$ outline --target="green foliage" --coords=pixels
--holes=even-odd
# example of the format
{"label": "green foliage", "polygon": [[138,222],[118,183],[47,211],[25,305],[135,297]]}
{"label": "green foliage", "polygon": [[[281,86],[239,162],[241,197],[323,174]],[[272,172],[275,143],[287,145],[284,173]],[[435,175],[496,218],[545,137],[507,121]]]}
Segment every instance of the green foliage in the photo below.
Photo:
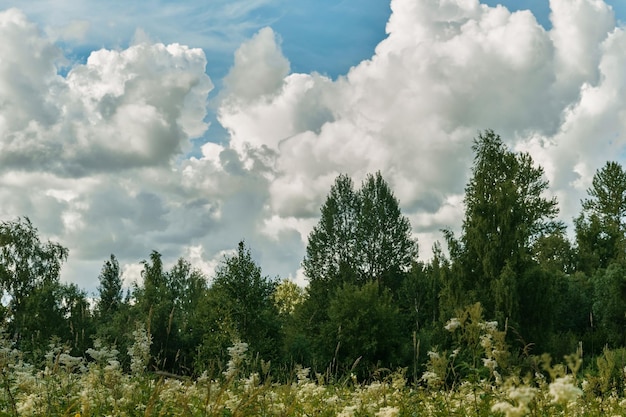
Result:
{"label": "green foliage", "polygon": [[507,318],[516,323],[522,323],[527,313],[539,308],[539,297],[550,293],[550,285],[534,266],[533,246],[544,236],[562,229],[562,225],[554,221],[558,210],[556,200],[544,198],[549,183],[543,178],[543,169],[535,166],[529,154],[509,152],[499,136],[490,130],[479,134],[473,145],[475,155],[471,178],[465,190],[465,205],[466,209],[461,238],[457,241],[451,233],[446,233],[454,263],[452,280],[458,280],[457,288],[446,290],[460,298],[453,299],[456,305],[479,301],[484,306],[487,316],[502,320]]}
{"label": "green foliage", "polygon": [[321,210],[321,218],[309,236],[305,257],[302,263],[305,274],[310,280],[310,285],[315,286],[322,282],[325,287],[329,285],[337,286],[337,283],[356,280],[356,272],[359,259],[357,255],[357,225],[359,214],[359,200],[354,190],[353,181],[346,175],[340,175],[336,179]]}
{"label": "green foliage", "polygon": [[411,227],[407,218],[402,215],[398,201],[380,173],[368,175],[360,190],[354,192],[352,180],[346,175],[338,176],[321,210],[321,219],[309,236],[306,255],[303,264],[305,274],[310,280],[310,286],[322,285],[327,288],[335,288],[345,282],[357,282],[362,284],[370,280],[376,280],[389,286],[397,288],[399,275],[409,269],[417,254],[417,245],[411,235]]}
{"label": "green foliage", "polygon": [[598,326],[604,334],[608,343],[612,347],[624,346],[625,341],[624,337],[626,328],[626,271],[623,265],[613,263],[605,270],[599,270],[594,277],[594,299],[593,310],[596,318],[596,322]]}
{"label": "green foliage", "polygon": [[[198,271],[193,269],[188,261],[180,258],[170,271],[164,270],[160,254],[154,250],[150,256],[150,261],[143,261],[144,268],[142,275],[144,279],[143,286],[136,286],[133,292],[135,303],[129,314],[131,321],[143,322],[152,339],[152,356],[155,362],[150,365],[158,369],[186,374],[192,372],[196,357],[196,350],[201,341],[204,330],[200,322],[200,310],[206,301],[206,278]],[[125,311],[121,310],[119,318],[125,320]],[[127,329],[126,344],[129,338]]]}
{"label": "green foliage", "polygon": [[[337,316],[330,317],[332,302],[346,286],[352,286],[361,298],[365,296],[356,290],[375,281],[383,295],[385,287],[391,290],[390,296],[398,296],[401,287],[417,256],[417,244],[411,235],[411,227],[407,218],[402,215],[398,201],[379,171],[374,175],[368,175],[359,190],[355,191],[352,180],[346,174],[337,177],[321,210],[321,218],[309,236],[306,255],[303,262],[304,273],[309,279],[306,300],[298,309],[294,318],[303,334],[299,336],[290,334],[288,338],[291,342],[287,349],[298,357],[313,356],[313,363],[324,369],[333,358],[337,342]],[[362,356],[365,368],[375,366],[379,355],[366,347],[363,355],[358,355],[352,360]],[[384,341],[376,340],[369,343],[378,344]]]}
{"label": "green foliage", "polygon": [[293,314],[297,306],[299,306],[305,299],[305,295],[304,290],[291,280],[284,280],[276,286],[273,297],[275,305],[280,315],[289,315]]}
{"label": "green foliage", "polygon": [[575,220],[576,237],[579,254],[579,269],[589,273],[599,268],[607,268],[611,262],[624,262],[625,239],[626,225],[625,221],[626,211],[626,172],[617,162],[607,162],[605,166],[595,173],[592,183],[592,187],[587,190],[589,198],[582,201],[582,212]]}
{"label": "green foliage", "polygon": [[35,291],[44,286],[50,286],[58,282],[61,265],[67,258],[69,250],[56,243],[51,242],[41,243],[37,231],[28,218],[18,218],[17,220],[0,222],[0,290],[7,293],[10,297],[9,310],[12,314],[10,331],[17,338],[29,335],[23,328],[26,317],[31,312],[25,307],[26,300]]}
{"label": "green foliage", "polygon": [[32,290],[23,301],[23,308],[30,313],[22,315],[21,328],[23,337],[19,339],[19,347],[28,355],[28,360],[34,363],[40,363],[47,348],[48,343],[53,339],[64,341],[74,353],[82,352],[90,345],[93,332],[93,319],[90,312],[86,294],[74,284],[63,284],[56,282],[46,282]]}
{"label": "green foliage", "polygon": [[383,288],[375,281],[371,281],[361,286],[353,284],[345,284],[336,291],[330,302],[328,309],[329,320],[324,327],[322,337],[326,344],[325,348],[326,358],[332,358],[329,362],[335,377],[338,371],[353,371],[361,377],[368,376],[379,367],[393,369],[399,365],[400,353],[400,321],[399,310],[393,301],[389,290]]}
{"label": "green foliage", "polygon": [[413,238],[409,220],[401,212],[398,201],[389,186],[378,171],[375,175],[368,175],[357,195],[360,209],[358,215],[356,226],[357,244],[357,257],[360,282],[366,282],[370,280],[377,280],[392,289],[397,288],[398,278],[402,272],[406,272],[417,257],[417,244]]}
{"label": "green foliage", "polygon": [[236,254],[226,258],[216,271],[216,275],[208,292],[207,299],[202,311],[202,318],[205,329],[202,347],[202,358],[208,362],[217,359],[225,360],[227,347],[236,340],[248,343],[252,352],[270,360],[276,359],[281,342],[280,325],[277,309],[273,301],[276,283],[261,275],[261,270],[252,259],[250,250],[240,241]]}
{"label": "green foliage", "polygon": [[119,264],[115,256],[111,254],[110,259],[106,261],[103,266],[99,277],[98,298],[96,306],[96,310],[99,317],[104,321],[108,320],[119,310],[122,303],[122,282]]}

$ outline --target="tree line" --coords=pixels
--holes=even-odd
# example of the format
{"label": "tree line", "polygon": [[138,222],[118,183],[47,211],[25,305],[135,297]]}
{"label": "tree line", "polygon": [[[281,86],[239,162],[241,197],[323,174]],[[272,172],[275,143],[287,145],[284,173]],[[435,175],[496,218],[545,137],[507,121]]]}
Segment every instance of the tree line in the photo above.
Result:
{"label": "tree line", "polygon": [[219,376],[228,361],[228,347],[239,341],[248,343],[251,353],[288,375],[297,363],[334,378],[352,373],[366,379],[385,369],[408,368],[417,379],[432,348],[445,349],[453,342],[443,326],[469,306],[480,302],[484,316],[507,331],[507,339],[519,361],[546,352],[559,358],[580,348],[592,356],[606,348],[626,347],[626,172],[619,163],[609,162],[597,171],[574,223],[573,241],[568,238],[565,225],[559,221],[557,199],[547,197],[550,188],[542,170],[527,153],[512,152],[495,132],[486,129],[473,142],[474,160],[464,199],[465,212],[459,236],[448,230],[441,231],[447,250],[435,243],[431,260],[421,263],[408,218],[401,213],[399,201],[380,173],[369,174],[358,189],[348,175],[338,175],[321,209],[320,219],[309,236],[302,267],[309,282],[305,290],[290,281],[265,277],[244,242],[240,242],[235,253],[225,257],[212,278],[206,276],[182,258],[167,271],[156,250],[143,262],[142,281],[124,292],[119,264],[114,254],[103,263],[94,302],[83,289],[59,281],[61,267],[69,251],[57,243],[40,241],[37,230],[26,217],[0,223],[0,287],[4,294],[0,317],[5,334],[31,363],[40,364],[51,343],[67,345],[75,355],[81,355],[97,341],[124,351],[132,344],[132,333],[140,326],[152,336],[150,370],[193,376],[206,372]]}

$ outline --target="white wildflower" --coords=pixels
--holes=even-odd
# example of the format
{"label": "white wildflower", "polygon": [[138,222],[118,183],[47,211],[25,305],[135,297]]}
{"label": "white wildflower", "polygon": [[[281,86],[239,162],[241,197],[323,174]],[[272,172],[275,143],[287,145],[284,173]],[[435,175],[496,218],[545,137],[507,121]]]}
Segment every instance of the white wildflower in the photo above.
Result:
{"label": "white wildflower", "polygon": [[497,367],[498,366],[497,361],[491,358],[483,358],[483,365],[489,369],[493,372]]}
{"label": "white wildflower", "polygon": [[58,360],[59,365],[60,365],[64,367],[68,370],[72,370],[80,366],[83,362],[83,358],[81,357],[76,357],[72,356],[67,353],[64,352],[59,355]]}
{"label": "white wildflower", "polygon": [[461,324],[458,318],[451,318],[446,324],[444,327],[447,331],[452,332],[453,332],[458,328],[459,328]]}
{"label": "white wildflower", "polygon": [[438,359],[440,358],[440,356],[438,352],[434,351],[428,351],[427,354],[431,360]]}
{"label": "white wildflower", "polygon": [[245,354],[248,349],[248,344],[244,342],[235,342],[232,347],[227,348],[230,359],[227,364],[227,370],[222,373],[229,379],[235,376],[239,370],[245,358]]}
{"label": "white wildflower", "polygon": [[305,383],[310,381],[309,380],[310,368],[304,368],[300,365],[299,364],[296,368],[296,375],[298,383],[299,384]]}
{"label": "white wildflower", "polygon": [[528,405],[533,399],[535,395],[536,389],[531,387],[523,386],[511,388],[508,393],[508,396],[513,402],[502,401],[495,404],[491,407],[491,411],[504,413],[506,417],[522,417],[526,415],[530,412]]}
{"label": "white wildflower", "polygon": [[137,374],[141,373],[146,369],[150,356],[150,348],[152,341],[151,335],[146,332],[144,327],[141,326],[133,332],[134,341],[133,345],[128,348],[128,354],[131,359],[131,364],[130,366],[132,373]]}
{"label": "white wildflower", "polygon": [[36,409],[37,395],[34,393],[32,393],[27,396],[22,401],[17,404],[17,410],[19,415],[33,415],[36,413]]}
{"label": "white wildflower", "polygon": [[337,414],[337,417],[352,417],[354,416],[356,412],[358,407],[354,405],[350,405],[344,407],[341,412]]}
{"label": "white wildflower", "polygon": [[492,334],[485,334],[480,336],[480,345],[486,350],[490,350],[493,344]]}
{"label": "white wildflower", "polygon": [[377,417],[395,417],[399,415],[399,409],[396,407],[387,406],[389,407],[384,407],[379,410],[375,415]]}
{"label": "white wildflower", "polygon": [[497,330],[498,322],[496,321],[489,321],[481,323],[480,322],[479,327],[480,329],[485,330],[489,332],[494,332]]}
{"label": "white wildflower", "polygon": [[430,371],[427,371],[422,375],[421,380],[425,381],[429,386],[434,386],[438,384],[441,382],[441,378],[434,372]]}
{"label": "white wildflower", "polygon": [[553,398],[552,402],[561,404],[566,405],[571,402],[575,400],[583,394],[582,390],[574,385],[573,377],[570,374],[564,377],[558,378],[553,382],[549,384],[549,393]]}

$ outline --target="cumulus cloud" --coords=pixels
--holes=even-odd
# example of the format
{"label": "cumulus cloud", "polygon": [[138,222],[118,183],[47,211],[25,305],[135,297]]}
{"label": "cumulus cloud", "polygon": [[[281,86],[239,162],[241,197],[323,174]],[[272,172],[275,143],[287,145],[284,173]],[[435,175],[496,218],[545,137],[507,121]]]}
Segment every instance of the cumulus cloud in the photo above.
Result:
{"label": "cumulus cloud", "polygon": [[[537,160],[548,165],[555,195],[565,195],[580,184],[560,178],[591,177],[593,170],[580,160],[590,160],[594,154],[602,160],[624,145],[614,136],[624,129],[615,110],[623,108],[618,91],[624,76],[619,73],[622,29],[616,28],[611,9],[601,0],[551,1],[553,29],[546,31],[527,10],[512,13],[502,6],[492,8],[470,0],[422,2],[392,0],[392,14],[387,26],[388,37],[378,45],[374,55],[334,81],[315,74],[292,74],[272,83],[272,94],[249,97],[247,101],[224,100],[218,120],[231,132],[231,145],[244,159],[251,149],[267,148],[276,152],[270,163],[275,175],[270,186],[270,205],[274,214],[264,230],[294,228],[306,239],[304,227],[297,227],[293,219],[314,219],[335,176],[344,171],[359,181],[369,172],[380,170],[393,186],[407,214],[414,220],[415,233],[429,244],[421,250],[425,257],[442,227],[459,228],[462,215],[462,194],[471,162],[471,141],[481,129],[493,128],[514,148],[531,151]],[[577,201],[566,199],[563,209],[566,221],[577,207]],[[598,149],[590,134],[611,141],[612,149]],[[257,65],[266,69],[265,57],[258,55]],[[239,72],[237,62],[230,74]]]}
{"label": "cumulus cloud", "polygon": [[300,267],[308,234],[317,221],[321,204],[338,173],[348,173],[358,184],[367,174],[380,170],[395,191],[419,238],[422,257],[426,258],[442,227],[459,228],[463,213],[463,193],[472,159],[471,144],[480,129],[494,128],[512,148],[528,151],[546,170],[552,192],[560,198],[563,219],[567,221],[579,210],[579,201],[596,168],[624,151],[625,67],[626,34],[615,22],[611,9],[599,0],[551,0],[553,29],[545,30],[528,11],[511,12],[502,6],[489,7],[474,0],[392,1],[386,36],[371,56],[335,80],[320,74],[291,74],[289,61],[282,53],[278,34],[267,27],[240,46],[218,99],[218,120],[229,135],[224,144],[205,143],[194,157],[184,157],[188,142],[206,132],[207,97],[213,85],[205,72],[206,56],[199,49],[144,40],[123,49],[93,51],[86,63],[73,65],[65,76],[58,73],[58,65],[65,59],[60,49],[20,12],[13,9],[0,14],[1,60],[0,65],[0,174],[0,218],[28,215],[42,232],[71,248],[70,262],[65,270],[68,277],[92,289],[102,262],[111,253],[117,254],[129,278],[137,274],[138,262],[156,248],[168,263],[183,255],[204,271],[211,271],[243,238],[267,274],[302,279]]}
{"label": "cumulus cloud", "polygon": [[205,71],[206,60],[203,51],[176,44],[138,44],[121,51],[101,50],[92,53],[85,64],[74,66],[65,78],[57,74],[57,64],[63,57],[59,49],[48,39],[16,8],[0,13],[0,35],[4,39],[0,52],[5,57],[0,65],[0,136],[0,163],[3,169],[42,170],[66,176],[86,176],[91,173],[167,163],[185,147],[189,139],[201,135],[206,129],[206,96],[213,86]]}
{"label": "cumulus cloud", "polygon": [[250,40],[246,42],[236,51],[234,59],[234,66],[224,80],[226,87],[233,98],[252,99],[271,94],[280,88],[284,78],[289,72],[290,68],[288,60],[284,57],[277,42],[275,34],[271,28],[266,27],[261,30]]}

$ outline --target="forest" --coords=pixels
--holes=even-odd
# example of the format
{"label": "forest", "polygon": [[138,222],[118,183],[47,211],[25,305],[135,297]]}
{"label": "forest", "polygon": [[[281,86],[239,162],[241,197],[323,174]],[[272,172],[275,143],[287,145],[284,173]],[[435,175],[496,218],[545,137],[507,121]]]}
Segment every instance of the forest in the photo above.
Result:
{"label": "forest", "polygon": [[[20,358],[37,369],[45,367],[51,347],[56,346],[71,355],[91,360],[86,352],[105,345],[124,353],[132,351],[138,333],[151,338],[147,372],[178,377],[221,377],[232,362],[232,347],[242,344],[261,367],[271,363],[274,379],[288,381],[302,366],[335,382],[347,377],[372,382],[382,373],[404,369],[409,382],[426,383],[438,352],[455,352],[455,329],[480,320],[506,343],[509,363],[532,372],[543,353],[559,360],[577,351],[589,369],[597,368],[594,358],[614,351],[613,359],[626,366],[626,171],[617,162],[609,162],[595,173],[569,239],[564,223],[558,221],[557,199],[548,197],[550,188],[543,171],[528,154],[511,151],[493,130],[484,130],[473,141],[474,160],[464,199],[465,211],[460,234],[442,230],[442,245],[435,244],[430,262],[419,262],[409,220],[402,214],[399,202],[380,172],[368,175],[359,188],[348,175],[338,175],[321,209],[321,218],[310,234],[302,265],[310,284],[304,290],[291,281],[268,278],[252,258],[250,250],[242,240],[233,255],[225,257],[213,276],[208,278],[182,258],[167,271],[157,250],[143,260],[143,281],[126,290],[122,288],[121,269],[114,254],[103,262],[96,296],[60,280],[61,267],[70,253],[59,243],[40,240],[36,227],[26,217],[0,223],[0,287],[5,295],[0,311],[3,340],[20,353]],[[447,375],[442,384],[455,384],[471,372],[462,367]],[[120,369],[132,371],[132,357],[120,355]]]}

